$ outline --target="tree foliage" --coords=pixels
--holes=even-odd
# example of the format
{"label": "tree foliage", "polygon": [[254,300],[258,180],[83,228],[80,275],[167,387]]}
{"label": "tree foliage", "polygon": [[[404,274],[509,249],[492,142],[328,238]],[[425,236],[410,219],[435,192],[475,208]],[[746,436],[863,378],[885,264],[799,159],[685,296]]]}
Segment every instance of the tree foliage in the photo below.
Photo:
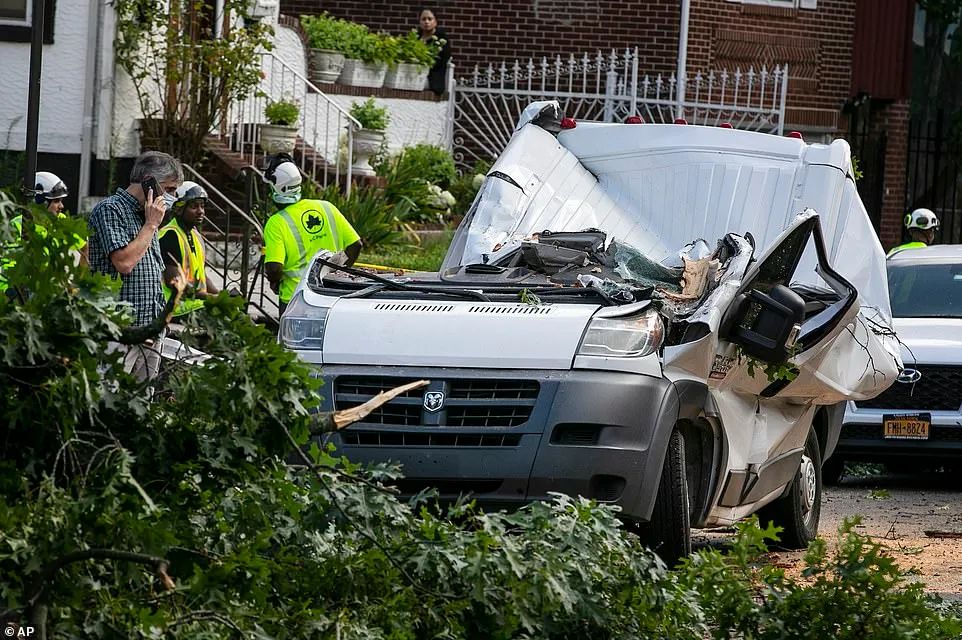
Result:
{"label": "tree foliage", "polygon": [[261,79],[260,51],[271,49],[272,27],[248,16],[251,4],[248,0],[223,0],[223,32],[216,33],[215,6],[202,0],[172,0],[165,2],[150,0],[117,0],[114,4],[117,13],[118,35],[115,45],[116,60],[132,79],[144,119],[141,124],[142,138],[158,150],[166,151],[186,162],[193,162],[201,157],[203,139],[220,124],[229,104],[243,99],[252,93]]}
{"label": "tree foliage", "polygon": [[[106,348],[129,324],[129,310],[115,299],[116,283],[78,268],[67,250],[82,222],[46,218],[38,210],[37,221],[48,227],[44,242],[31,235],[12,253],[17,266],[4,275],[24,292],[20,300],[0,299],[0,409],[5,417],[0,440],[0,623],[35,624],[43,638],[338,638],[646,638],[699,639],[712,632],[717,638],[824,638],[825,627],[808,620],[819,607],[838,609],[825,617],[841,628],[864,619],[874,624],[863,628],[917,629],[913,638],[949,638],[960,633],[956,619],[928,608],[917,587],[902,591],[901,575],[871,542],[857,536],[832,560],[814,547],[815,588],[801,586],[755,568],[765,531],[745,524],[730,555],[706,550],[673,573],[620,527],[614,510],[564,495],[513,513],[482,513],[466,502],[442,511],[428,493],[401,502],[392,487],[399,473],[391,467],[360,468],[314,443],[305,448],[316,425],[318,382],[312,371],[283,349],[226,295],[211,299],[188,324],[185,341],[203,345],[212,358],[200,363],[168,363],[160,378],[143,385],[122,372],[118,356]],[[0,195],[0,244],[10,244],[10,203]]]}

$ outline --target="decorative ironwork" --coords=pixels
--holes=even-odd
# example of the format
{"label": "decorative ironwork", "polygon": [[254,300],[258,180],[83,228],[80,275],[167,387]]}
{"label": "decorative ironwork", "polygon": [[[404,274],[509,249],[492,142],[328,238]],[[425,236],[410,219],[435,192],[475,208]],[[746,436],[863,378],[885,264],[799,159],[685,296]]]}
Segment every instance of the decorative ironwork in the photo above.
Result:
{"label": "decorative ironwork", "polygon": [[675,74],[639,74],[637,48],[576,56],[521,60],[479,67],[449,85],[450,142],[456,162],[461,169],[469,169],[476,161],[492,161],[507,144],[522,110],[532,101],[554,99],[561,102],[565,115],[575,119],[614,122],[636,115],[651,123],[670,123],[680,116],[692,124],[716,126],[726,122],[737,128],[782,134],[788,75],[788,65],[713,70],[682,78],[685,85],[684,100],[678,101],[678,79]]}

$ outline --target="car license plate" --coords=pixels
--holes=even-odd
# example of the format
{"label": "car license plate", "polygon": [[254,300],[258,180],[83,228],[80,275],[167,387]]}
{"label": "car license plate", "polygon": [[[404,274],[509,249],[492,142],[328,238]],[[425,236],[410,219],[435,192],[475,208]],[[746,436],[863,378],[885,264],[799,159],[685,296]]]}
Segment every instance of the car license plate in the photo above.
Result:
{"label": "car license plate", "polygon": [[912,414],[883,415],[883,430],[884,438],[889,439],[927,440],[929,436],[931,415],[927,413]]}

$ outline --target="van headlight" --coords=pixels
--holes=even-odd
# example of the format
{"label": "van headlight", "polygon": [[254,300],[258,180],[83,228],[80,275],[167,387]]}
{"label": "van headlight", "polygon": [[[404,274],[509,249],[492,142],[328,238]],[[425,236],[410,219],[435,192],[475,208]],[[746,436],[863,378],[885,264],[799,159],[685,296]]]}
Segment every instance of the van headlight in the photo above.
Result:
{"label": "van headlight", "polygon": [[317,307],[310,305],[304,300],[303,292],[298,292],[291,301],[281,319],[280,324],[279,336],[281,344],[285,347],[294,350],[322,350],[324,333],[329,309],[325,307]]}
{"label": "van headlight", "polygon": [[649,308],[640,314],[622,317],[596,317],[591,320],[578,351],[578,355],[609,357],[639,357],[649,355],[661,347],[664,336],[664,325],[660,316],[654,309]]}

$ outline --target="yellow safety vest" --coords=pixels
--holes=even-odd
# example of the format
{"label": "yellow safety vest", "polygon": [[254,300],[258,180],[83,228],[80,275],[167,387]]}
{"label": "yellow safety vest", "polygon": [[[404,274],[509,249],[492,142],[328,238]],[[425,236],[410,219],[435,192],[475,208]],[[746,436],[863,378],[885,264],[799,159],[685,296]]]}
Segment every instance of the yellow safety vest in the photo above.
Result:
{"label": "yellow safety vest", "polygon": [[916,242],[911,242],[900,245],[893,248],[889,251],[886,257],[890,257],[896,253],[907,249],[924,248],[928,246],[925,242],[915,241]]}
{"label": "yellow safety vest", "polygon": [[[288,206],[274,214],[282,219],[296,248],[296,255],[288,251],[283,266],[283,277],[280,287],[279,299],[283,302],[289,302],[298,283],[302,278],[310,260],[320,251],[325,249],[336,252],[342,249],[338,231],[337,221],[331,209],[331,204],[325,201],[313,200],[302,200]],[[305,227],[309,223],[318,224],[323,222],[330,235],[316,236]],[[305,220],[305,213],[316,210],[319,203],[327,220],[323,221]]]}
{"label": "yellow safety vest", "polygon": [[[181,254],[181,267],[187,278],[188,288],[192,288],[196,291],[206,292],[205,252],[202,238],[196,228],[191,229],[194,245],[194,252],[190,250],[187,233],[180,226],[175,218],[160,230],[161,239],[165,234],[172,232],[176,235]],[[182,316],[204,306],[203,300],[194,298],[186,300],[182,298],[174,312],[174,316]],[[165,299],[169,300],[173,292],[165,283],[163,286]]]}

